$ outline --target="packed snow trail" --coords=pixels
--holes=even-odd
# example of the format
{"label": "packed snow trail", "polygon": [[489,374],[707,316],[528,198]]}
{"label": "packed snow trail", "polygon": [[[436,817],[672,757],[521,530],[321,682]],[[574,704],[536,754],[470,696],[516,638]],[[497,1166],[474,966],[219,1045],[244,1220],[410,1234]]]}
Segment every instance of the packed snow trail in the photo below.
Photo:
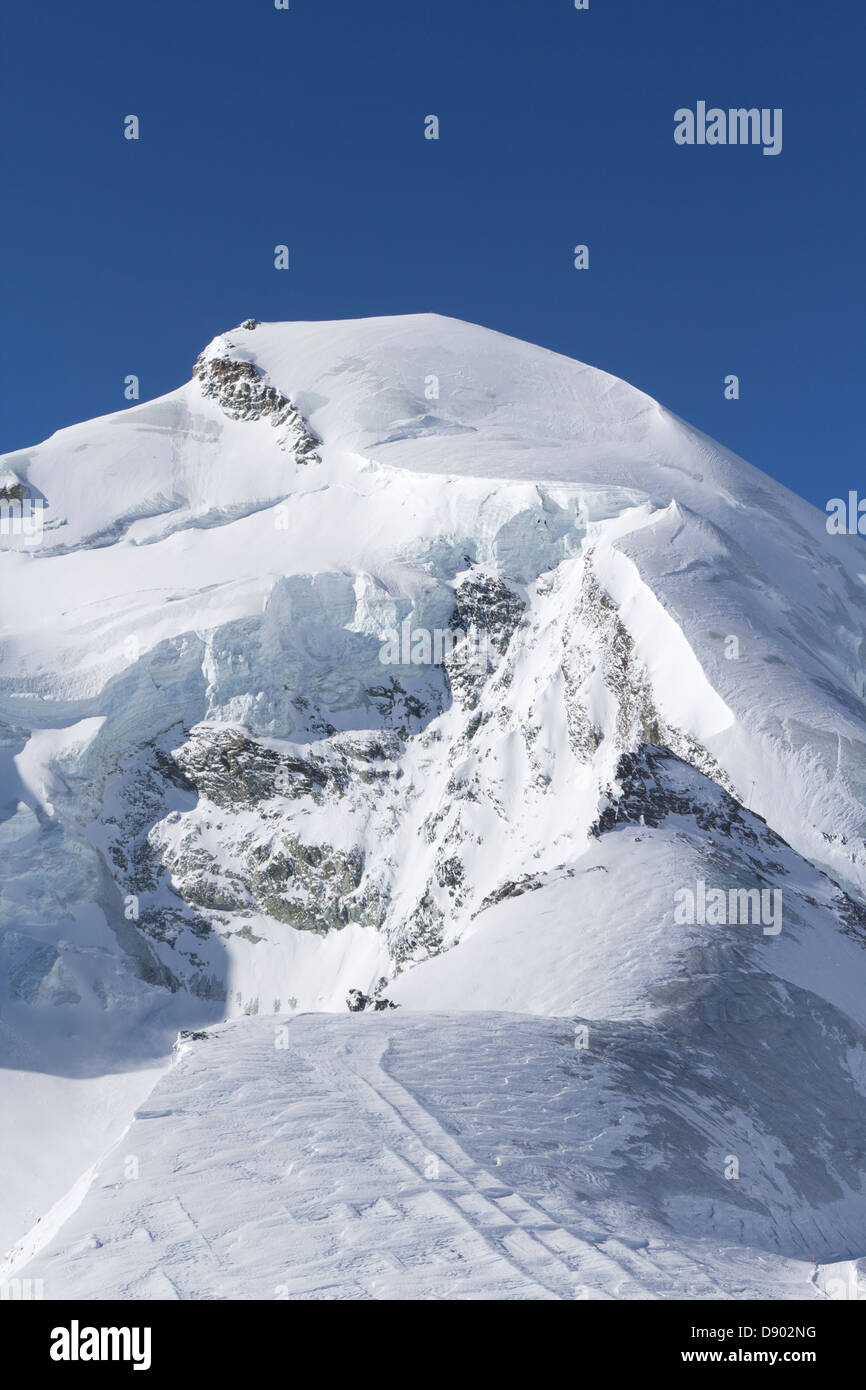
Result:
{"label": "packed snow trail", "polygon": [[[182,1046],[176,1066],[163,1078],[123,1139],[103,1162],[86,1198],[46,1248],[14,1271],[21,1277],[42,1278],[47,1299],[567,1299],[622,1298],[815,1297],[809,1264],[727,1245],[675,1239],[627,1202],[624,1190],[612,1201],[597,1173],[598,1200],[578,1198],[579,1154],[606,1124],[617,1130],[625,1117],[607,1112],[603,1085],[585,1082],[567,1021],[504,1015],[415,1015],[407,1014],[244,1019],[209,1030],[208,1037]],[[473,1065],[459,1070],[435,1047],[442,1035]],[[549,1086],[552,1072],[564,1078],[558,1093]]]}

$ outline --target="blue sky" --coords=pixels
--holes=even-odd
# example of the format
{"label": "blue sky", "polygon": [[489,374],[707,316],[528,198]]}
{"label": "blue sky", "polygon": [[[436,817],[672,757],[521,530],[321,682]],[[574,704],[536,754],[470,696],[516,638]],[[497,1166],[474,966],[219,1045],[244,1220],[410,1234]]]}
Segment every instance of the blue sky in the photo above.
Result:
{"label": "blue sky", "polygon": [[[267,0],[147,0],[146,4],[7,5],[3,30],[3,306],[4,452],[36,442],[63,425],[124,407],[123,379],[136,372],[144,400],[180,386],[205,342],[247,317],[321,319],[431,310],[478,322],[555,349],[622,376],[824,508],[827,498],[865,485],[859,402],[863,394],[864,8],[861,0],[724,0],[592,0],[586,12],[566,0],[297,0],[286,13]],[[778,158],[749,147],[678,147],[673,141],[674,111],[703,99],[716,106],[782,107],[784,140]],[[142,122],[139,142],[123,139],[123,117],[134,112]],[[273,247],[290,246],[292,270],[274,270]],[[572,247],[590,246],[590,270],[574,271]],[[740,400],[723,399],[726,374],[740,376]],[[424,117],[440,116],[439,142],[424,140]]]}

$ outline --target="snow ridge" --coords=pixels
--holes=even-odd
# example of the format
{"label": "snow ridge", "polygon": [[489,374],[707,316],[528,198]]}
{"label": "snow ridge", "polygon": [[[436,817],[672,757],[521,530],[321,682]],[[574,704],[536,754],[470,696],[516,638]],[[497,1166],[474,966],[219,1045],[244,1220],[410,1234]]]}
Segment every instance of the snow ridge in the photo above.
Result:
{"label": "snow ridge", "polygon": [[[450,1039],[480,1047],[484,1024],[462,1022],[466,1011],[489,1010],[499,1049],[509,1029],[532,1040],[545,1086],[557,1019],[583,1020],[609,1041],[596,1079],[631,1113],[654,1076],[659,1134],[602,1150],[568,1148],[562,1167],[616,1193],[613,1168],[622,1167],[628,1230],[645,1218],[678,1271],[668,1284],[623,1239],[623,1222],[599,1207],[593,1247],[571,1208],[563,1250],[547,1241],[535,1181],[513,1180],[529,1232],[490,1244],[483,1232],[506,1221],[506,1196],[436,1134],[455,1191],[418,1207],[442,1217],[441,1236],[477,1253],[475,1285],[536,1298],[671,1289],[713,1267],[703,1241],[739,1241],[765,1253],[781,1290],[803,1252],[793,1228],[807,1229],[827,1265],[864,1254],[863,1214],[846,1120],[862,1108],[863,951],[866,884],[866,726],[861,654],[866,647],[865,568],[857,541],[828,535],[819,513],[633,388],[585,365],[460,321],[419,315],[321,324],[245,324],[214,339],[195,361],[192,381],[166,397],[64,431],[0,464],[1,485],[45,500],[43,542],[27,549],[0,541],[0,1033],[15,1116],[3,1180],[14,1194],[3,1239],[16,1241],[104,1151],[141,1098],[141,1068],[163,1066],[176,1033],[237,1020],[183,1057],[168,1090],[194,1060],[207,1087],[210,1040],[262,1062],[253,1039],[286,1022],[304,1072],[322,1029],[314,1108],[344,1093],[392,1137],[394,1167],[370,1157],[380,1198],[404,1164],[408,1133],[435,1108],[351,1041],[371,1020],[323,1017],[384,980],[400,1011],[374,1025],[386,1058],[406,1034],[451,1056],[450,1086],[463,1084]],[[753,925],[677,921],[676,894],[697,885],[782,893],[784,927],[772,940]],[[38,1104],[66,1114],[83,1088],[114,1117],[93,1142],[27,1173]],[[833,1107],[821,1129],[825,1178],[797,1151],[790,1116],[815,1129],[784,1058],[789,1029],[817,1056]],[[162,1275],[125,1256],[104,1284],[150,1296],[224,1287],[216,1275]],[[216,1235],[181,1192],[164,1208],[165,1230],[184,1229],[208,1269]],[[733,1034],[717,1057],[707,1041],[737,1019],[768,1067],[733,1082],[746,1056]],[[391,1276],[328,1266],[334,1287],[380,1297]],[[750,1184],[714,1190],[717,1159],[750,1147]],[[684,1055],[676,1123],[661,1092],[675,1036]],[[466,1104],[483,1104],[493,1075],[482,1072]],[[674,1176],[666,1187],[648,1179],[662,1162]],[[407,1288],[450,1290],[412,1273]],[[790,1115],[774,1109],[774,1088],[789,1098]],[[689,1133],[689,1162],[669,1156]],[[97,1178],[80,1212],[98,1210]]]}

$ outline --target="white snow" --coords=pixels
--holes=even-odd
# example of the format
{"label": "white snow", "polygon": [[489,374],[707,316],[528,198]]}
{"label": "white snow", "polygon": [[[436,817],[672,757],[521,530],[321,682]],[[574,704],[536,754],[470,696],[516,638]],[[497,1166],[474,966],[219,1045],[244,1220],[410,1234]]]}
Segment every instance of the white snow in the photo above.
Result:
{"label": "white snow", "polygon": [[[197,378],[164,398],[67,429],[0,464],[46,502],[42,542],[25,549],[0,535],[0,1098],[4,1111],[0,1248],[24,1239],[11,1265],[91,1296],[488,1297],[823,1296],[794,1224],[828,1270],[864,1255],[863,1157],[838,1114],[820,1116],[822,1176],[773,1102],[819,1054],[830,1098],[861,1123],[866,1016],[863,936],[833,885],[861,904],[866,887],[866,602],[860,542],[827,534],[822,514],[628,385],[588,366],[458,320],[418,314],[390,319],[260,325],[219,335],[203,356],[253,362],[318,435],[320,462],[298,462],[268,419],[230,419]],[[616,1134],[596,1094],[580,1101],[546,1091],[564,1018],[668,1038],[679,1009],[694,1072],[677,1083],[689,1156],[665,1184],[645,1182],[671,1152],[640,1135],[643,1081],[638,1063],[603,1081],[630,1116]],[[440,668],[380,662],[386,629],[447,629],[461,585],[503,581],[524,614],[473,706],[456,698]],[[674,888],[742,878],[783,887],[786,923],[779,938],[673,926]],[[662,734],[691,768],[670,774],[675,793],[700,809],[593,834],[600,812],[616,803],[620,758]],[[303,794],[258,784],[229,803],[206,776],[238,777],[220,739],[316,773]],[[120,1144],[152,1163],[134,1183],[119,1180],[117,1139],[165,1066],[178,1027],[218,1030],[186,1053]],[[316,929],[262,907],[275,857],[318,853],[279,904],[318,913]],[[737,1018],[761,1017],[749,1046],[782,1055],[737,1098]],[[383,975],[399,1013],[336,1018],[350,986],[370,990]],[[708,1196],[730,1144],[751,1150],[762,1175]],[[514,1113],[501,1111],[504,1066],[522,1049],[533,1059]],[[414,1129],[451,1165],[446,1185],[419,1178]],[[733,830],[719,782],[788,843],[781,847],[746,810]],[[292,1044],[271,1057],[268,1039],[285,1016]],[[321,926],[342,875],[340,929]],[[197,792],[175,769],[200,751]],[[667,1111],[659,1131],[675,1150],[682,1138]],[[718,1028],[726,1040],[718,1060],[703,1051]],[[515,1168],[520,1132],[535,1157]],[[557,1177],[532,1165],[557,1151]]]}
{"label": "white snow", "polygon": [[549,1299],[672,1298],[806,1298],[820,1296],[809,1261],[759,1255],[726,1237],[675,1240],[631,1185],[636,1175],[610,1168],[610,1154],[643,1131],[638,1111],[620,1114],[613,1095],[592,1082],[566,1022],[492,1013],[457,1016],[407,1013],[397,1018],[307,1016],[234,1022],[187,1046],[119,1143],[101,1163],[88,1193],[46,1245],[32,1257],[29,1241],[0,1275],[41,1280],[48,1299]]}

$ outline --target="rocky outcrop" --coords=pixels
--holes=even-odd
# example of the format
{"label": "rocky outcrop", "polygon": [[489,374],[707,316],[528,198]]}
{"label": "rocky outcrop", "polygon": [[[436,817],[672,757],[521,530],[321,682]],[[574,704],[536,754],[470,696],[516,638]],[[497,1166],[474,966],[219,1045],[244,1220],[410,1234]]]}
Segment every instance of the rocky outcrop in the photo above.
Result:
{"label": "rocky outcrop", "polygon": [[385,731],[365,735],[337,734],[313,751],[301,752],[299,745],[283,753],[254,739],[240,729],[213,724],[195,725],[186,744],[172,752],[173,761],[188,783],[219,808],[232,811],[242,807],[265,809],[265,804],[275,798],[299,799],[307,796],[320,805],[343,795],[353,781],[371,786],[392,776],[391,760],[398,756],[403,746],[398,736]]}
{"label": "rocky outcrop", "polygon": [[428,885],[416,906],[404,921],[388,933],[390,954],[398,969],[413,961],[419,961],[438,954],[444,949],[445,914],[433,896],[430,885]]}
{"label": "rocky outcrop", "polygon": [[30,498],[30,489],[23,483],[8,475],[0,478],[0,502],[8,502],[13,501],[22,502]]}
{"label": "rocky outcrop", "polygon": [[318,447],[321,443],[289,399],[268,383],[254,364],[226,356],[208,356],[202,353],[194,364],[193,375],[199,382],[203,396],[216,401],[227,416],[234,420],[255,421],[266,419],[279,432],[278,441],[280,447],[291,453],[299,464],[320,463]]}
{"label": "rocky outcrop", "polygon": [[323,934],[352,922],[379,927],[389,896],[377,882],[364,883],[365,855],[361,847],[338,848],[322,840],[312,841],[300,831],[308,806],[332,807],[346,797],[353,807],[374,807],[381,786],[400,773],[393,766],[402,744],[389,733],[337,736],[315,751],[278,751],[256,741],[241,730],[214,725],[195,726],[185,744],[172,753],[178,776],[200,795],[195,814],[185,818],[171,815],[150,835],[149,848],[185,903],[213,915],[260,913],[299,930]]}
{"label": "rocky outcrop", "polygon": [[619,759],[614,782],[606,789],[604,806],[590,830],[593,835],[603,834],[622,824],[638,824],[657,829],[669,816],[675,815],[692,820],[700,830],[709,833],[715,832],[743,848],[781,849],[786,843],[757,816],[745,810],[737,800],[725,790],[693,776],[691,765],[666,748],[643,746],[633,752],[624,753]]}
{"label": "rocky outcrop", "polygon": [[[361,1012],[369,1009],[375,1012],[397,1009],[399,1005],[384,997],[378,997],[378,991],[371,996],[366,995],[359,988],[353,988],[348,991],[346,1003],[350,1012]],[[386,980],[380,980],[378,989],[384,988]]]}
{"label": "rocky outcrop", "polygon": [[[250,952],[260,951],[266,922],[321,936],[355,925],[378,930],[395,971],[447,950],[474,917],[507,898],[538,890],[555,876],[570,875],[588,840],[628,823],[653,828],[672,815],[689,817],[699,829],[735,840],[744,853],[757,848],[755,827],[707,750],[661,718],[650,681],[613,601],[596,579],[590,554],[531,594],[519,591],[502,577],[473,568],[455,584],[449,628],[459,639],[443,660],[447,682],[441,711],[412,694],[407,671],[361,687],[365,699],[343,705],[375,727],[340,732],[317,706],[312,681],[287,688],[300,717],[289,742],[211,716],[125,774],[125,805],[114,826],[107,816],[108,856],[122,892],[141,895],[138,931],[178,961],[179,977],[210,989],[206,948],[209,934]],[[555,860],[534,832],[534,808],[556,795],[576,768],[596,787],[582,822],[567,827]],[[273,679],[273,658],[246,641],[245,687],[254,692]],[[343,630],[327,604],[323,604],[338,651]],[[350,601],[336,617],[350,625],[355,609]],[[296,611],[286,606],[286,623],[298,621]],[[478,851],[490,839],[489,863]],[[417,686],[429,700],[430,680]],[[304,609],[307,624],[320,610]]]}
{"label": "rocky outcrop", "polygon": [[276,847],[259,845],[250,851],[249,862],[259,866],[249,871],[250,892],[258,908],[277,920],[299,929],[323,934],[346,926],[349,920],[360,920],[363,906],[352,898],[362,881],[365,859],[360,850],[340,851],[327,844],[304,844],[296,836],[287,835],[279,840]]}
{"label": "rocky outcrop", "polygon": [[499,664],[525,611],[525,601],[501,579],[485,575],[466,579],[455,588],[455,607],[449,619],[449,628],[457,640],[443,662],[453,698],[467,710],[474,710],[486,681]]}
{"label": "rocky outcrop", "polygon": [[[728,776],[708,751],[693,738],[664,719],[658,710],[648,674],[635,655],[634,644],[620,617],[614,602],[600,585],[594,573],[590,554],[585,565],[578,612],[580,623],[589,640],[585,645],[572,646],[562,666],[569,697],[567,711],[570,740],[577,755],[591,757],[601,741],[601,732],[590,723],[580,692],[586,675],[597,666],[605,685],[617,701],[616,750],[626,753],[645,745],[667,748],[717,783],[733,796],[736,792]],[[562,639],[568,649],[570,633],[567,628]]]}

